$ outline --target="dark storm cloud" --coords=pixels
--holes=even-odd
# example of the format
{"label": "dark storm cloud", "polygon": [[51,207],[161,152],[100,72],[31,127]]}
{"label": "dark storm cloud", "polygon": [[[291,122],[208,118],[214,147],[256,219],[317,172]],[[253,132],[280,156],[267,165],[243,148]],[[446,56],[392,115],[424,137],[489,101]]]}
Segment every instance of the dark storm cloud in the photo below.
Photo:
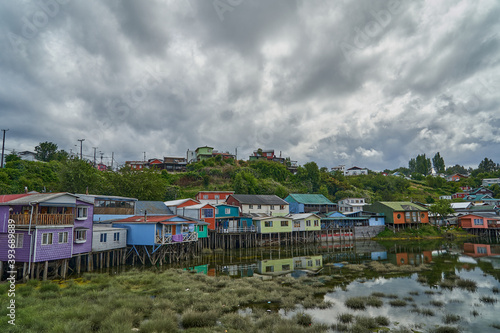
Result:
{"label": "dark storm cloud", "polygon": [[500,46],[498,37],[500,6],[496,1],[355,1],[267,1],[247,0],[131,1],[88,2],[46,0],[42,1],[8,2],[0,3],[0,41],[3,47],[0,57],[0,122],[8,129],[7,146],[19,150],[32,150],[40,141],[53,141],[66,150],[80,148],[77,139],[84,138],[84,154],[92,154],[95,146],[108,155],[113,151],[120,162],[127,160],[170,155],[185,156],[186,150],[207,144],[223,151],[238,151],[238,157],[245,158],[256,148],[271,148],[302,163],[312,160],[329,167],[339,164],[364,166],[378,170],[407,165],[408,159],[422,153],[432,155],[439,151],[448,164],[476,164],[486,156],[494,158],[499,146],[500,100],[498,78]]}

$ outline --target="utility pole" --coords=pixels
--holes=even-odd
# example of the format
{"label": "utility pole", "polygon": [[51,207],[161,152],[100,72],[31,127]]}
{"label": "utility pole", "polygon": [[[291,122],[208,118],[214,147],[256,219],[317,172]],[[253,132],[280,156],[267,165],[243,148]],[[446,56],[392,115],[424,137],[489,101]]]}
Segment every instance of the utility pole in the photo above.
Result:
{"label": "utility pole", "polygon": [[100,150],[101,159],[100,164],[103,164],[103,157],[104,153],[101,151]]}
{"label": "utility pole", "polygon": [[94,150],[94,156],[93,165],[95,169],[96,166],[96,149],[99,147],[92,147]]}
{"label": "utility pole", "polygon": [[80,159],[83,160],[82,149],[82,144],[84,140],[85,142],[85,139],[78,139],[78,140],[80,143]]}
{"label": "utility pole", "polygon": [[144,153],[144,162],[146,162],[146,152],[142,152]]}
{"label": "utility pole", "polygon": [[114,152],[112,152],[111,165],[111,170],[113,170],[113,166],[114,156]]}
{"label": "utility pole", "polygon": [[1,156],[1,164],[0,168],[3,168],[4,164],[4,153],[5,139],[6,131],[10,130],[8,129],[2,129],[3,133],[2,151]]}

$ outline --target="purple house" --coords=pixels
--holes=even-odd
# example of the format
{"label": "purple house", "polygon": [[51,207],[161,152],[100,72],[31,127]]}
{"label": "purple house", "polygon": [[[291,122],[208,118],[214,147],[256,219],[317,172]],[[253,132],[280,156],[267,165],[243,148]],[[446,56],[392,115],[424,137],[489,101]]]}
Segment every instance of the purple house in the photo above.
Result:
{"label": "purple house", "polygon": [[27,193],[29,194],[6,195],[0,195],[0,261],[8,261],[8,233],[14,234],[15,261],[32,263],[70,258],[74,255],[91,252],[92,242],[92,226],[93,204],[68,193]]}

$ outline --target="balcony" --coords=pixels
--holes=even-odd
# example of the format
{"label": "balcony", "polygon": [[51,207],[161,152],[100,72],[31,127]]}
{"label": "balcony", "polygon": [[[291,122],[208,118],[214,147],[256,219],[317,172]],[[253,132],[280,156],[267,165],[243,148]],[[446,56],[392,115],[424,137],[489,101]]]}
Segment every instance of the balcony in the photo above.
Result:
{"label": "balcony", "polygon": [[[74,214],[33,214],[32,225],[70,225],[74,224],[75,217]],[[15,221],[16,226],[22,225],[26,225],[26,226],[30,224],[30,214],[12,214],[8,217]]]}
{"label": "balcony", "polygon": [[256,232],[256,230],[255,226],[250,226],[252,227],[229,227],[227,228],[219,227],[217,230],[218,233],[249,233]]}
{"label": "balcony", "polygon": [[175,235],[165,235],[162,237],[157,235],[155,240],[156,244],[160,244],[164,245],[178,243],[189,242],[193,242],[198,240],[198,234],[195,232],[192,232],[183,234]]}

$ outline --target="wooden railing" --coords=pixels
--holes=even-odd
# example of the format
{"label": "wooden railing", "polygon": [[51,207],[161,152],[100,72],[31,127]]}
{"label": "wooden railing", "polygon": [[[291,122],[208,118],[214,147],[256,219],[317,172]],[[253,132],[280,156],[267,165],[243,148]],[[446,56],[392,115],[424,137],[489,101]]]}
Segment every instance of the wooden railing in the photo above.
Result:
{"label": "wooden railing", "polygon": [[250,226],[252,227],[230,227],[226,228],[220,227],[216,230],[220,233],[247,233],[256,232],[256,230],[255,226]]}
{"label": "wooden railing", "polygon": [[[70,225],[74,224],[75,217],[74,214],[33,214],[31,225]],[[30,225],[30,214],[12,214],[8,217],[15,221],[15,225]]]}
{"label": "wooden railing", "polygon": [[[179,241],[174,241],[172,235],[166,235],[162,237],[156,235],[156,244],[168,244],[179,243]],[[182,241],[180,242],[190,242],[197,241],[198,239],[198,235],[195,231],[190,233],[182,234]]]}

